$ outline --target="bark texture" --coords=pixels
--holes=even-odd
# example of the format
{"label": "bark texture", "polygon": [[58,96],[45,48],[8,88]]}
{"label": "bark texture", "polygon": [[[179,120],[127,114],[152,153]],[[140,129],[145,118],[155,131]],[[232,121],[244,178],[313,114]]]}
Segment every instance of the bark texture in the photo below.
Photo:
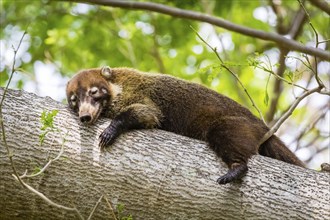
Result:
{"label": "bark texture", "polygon": [[[133,131],[123,135],[107,152],[100,152],[98,148],[98,136],[109,123],[109,119],[103,119],[93,126],[83,126],[79,124],[77,116],[70,112],[66,106],[49,98],[42,98],[28,92],[9,90],[3,108],[5,130],[8,144],[14,155],[14,163],[19,173],[23,174],[27,169],[30,174],[35,168],[45,165],[49,158],[54,158],[60,150],[62,141],[59,133],[48,134],[44,143],[41,147],[39,143],[40,126],[40,115],[43,110],[60,110],[54,121],[63,134],[67,133],[63,156],[48,167],[45,173],[37,177],[23,179],[29,184],[56,202],[69,207],[75,206],[86,219],[102,194],[115,205],[125,204],[125,214],[132,214],[133,219],[330,219],[330,174],[301,168],[265,157],[255,156],[249,161],[249,171],[242,182],[222,186],[215,183],[219,175],[226,173],[227,169],[222,161],[215,156],[205,143],[160,130],[147,130]],[[0,219],[77,219],[75,213],[52,207],[20,185],[12,176],[13,172],[6,153],[3,140],[1,138],[0,157]],[[113,219],[111,211],[103,199],[91,219]],[[0,98],[4,92],[0,89]]]}

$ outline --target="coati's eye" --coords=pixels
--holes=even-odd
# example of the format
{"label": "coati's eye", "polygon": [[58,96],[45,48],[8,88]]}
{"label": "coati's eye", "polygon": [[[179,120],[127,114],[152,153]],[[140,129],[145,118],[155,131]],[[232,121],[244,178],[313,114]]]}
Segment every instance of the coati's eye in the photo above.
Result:
{"label": "coati's eye", "polygon": [[74,108],[77,107],[77,100],[78,102],[77,97],[76,95],[72,95],[70,98],[70,102],[73,108],[74,106]]}
{"label": "coati's eye", "polygon": [[92,95],[96,95],[98,92],[98,88],[96,87],[92,87],[90,90],[90,94]]}
{"label": "coati's eye", "polygon": [[73,94],[70,98],[71,101],[73,102],[77,101],[77,97],[74,95]]}

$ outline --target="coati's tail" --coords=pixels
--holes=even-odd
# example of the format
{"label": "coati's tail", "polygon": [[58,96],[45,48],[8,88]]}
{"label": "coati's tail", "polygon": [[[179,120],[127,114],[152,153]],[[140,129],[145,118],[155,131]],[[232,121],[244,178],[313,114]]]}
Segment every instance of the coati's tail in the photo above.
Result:
{"label": "coati's tail", "polygon": [[271,137],[259,147],[259,154],[286,162],[292,164],[303,167],[305,167],[305,165],[289,150],[279,138],[273,135],[272,137]]}

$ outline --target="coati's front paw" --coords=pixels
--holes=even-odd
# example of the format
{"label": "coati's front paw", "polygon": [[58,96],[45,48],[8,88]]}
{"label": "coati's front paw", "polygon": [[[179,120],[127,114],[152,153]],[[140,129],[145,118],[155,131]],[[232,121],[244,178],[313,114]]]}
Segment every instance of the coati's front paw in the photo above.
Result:
{"label": "coati's front paw", "polygon": [[224,184],[232,182],[232,181],[240,179],[247,173],[248,169],[247,165],[246,164],[242,164],[236,163],[231,166],[232,167],[226,174],[222,176],[217,179],[217,183],[222,184]]}
{"label": "coati's front paw", "polygon": [[99,145],[100,148],[103,149],[112,144],[115,140],[118,135],[117,134],[116,129],[112,128],[114,127],[109,126],[100,134],[99,139],[100,140]]}

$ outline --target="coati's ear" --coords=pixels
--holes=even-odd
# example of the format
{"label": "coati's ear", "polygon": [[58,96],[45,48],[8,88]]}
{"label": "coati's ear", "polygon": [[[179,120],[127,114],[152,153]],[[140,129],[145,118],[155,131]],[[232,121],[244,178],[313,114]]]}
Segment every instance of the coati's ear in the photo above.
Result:
{"label": "coati's ear", "polygon": [[110,79],[112,74],[112,71],[110,67],[108,66],[103,66],[101,69],[101,75],[107,79]]}

